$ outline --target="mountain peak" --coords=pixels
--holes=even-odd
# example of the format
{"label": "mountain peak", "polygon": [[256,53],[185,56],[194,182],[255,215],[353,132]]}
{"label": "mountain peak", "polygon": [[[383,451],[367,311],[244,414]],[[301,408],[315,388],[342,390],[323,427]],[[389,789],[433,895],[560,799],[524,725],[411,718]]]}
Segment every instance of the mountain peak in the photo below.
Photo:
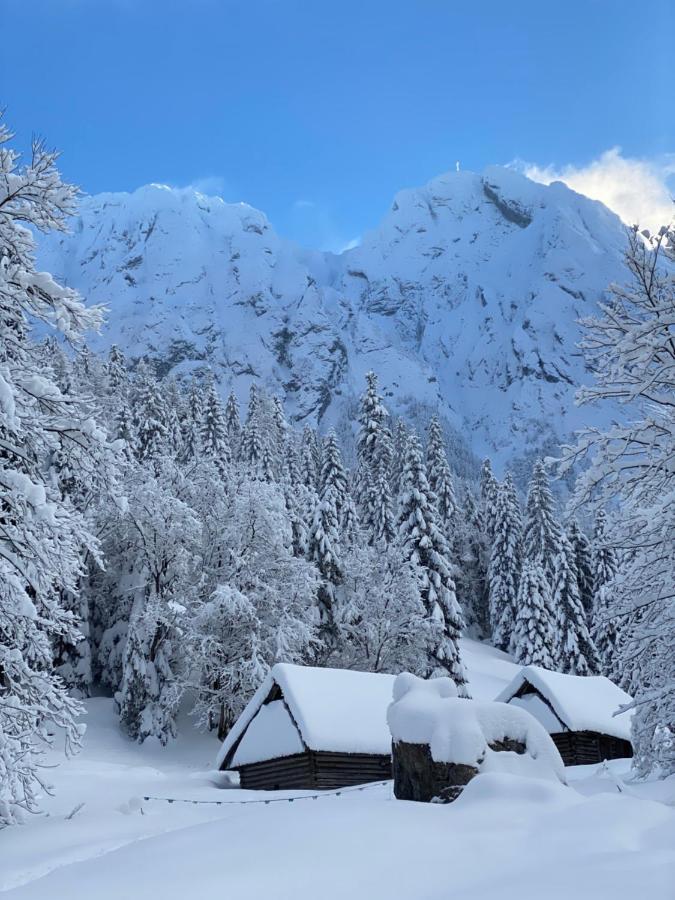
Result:
{"label": "mountain peak", "polygon": [[111,193],[85,198],[71,235],[50,235],[40,240],[40,262],[93,302],[105,302],[112,312],[98,346],[117,343],[132,357],[147,356],[178,377],[201,366],[211,367],[225,392],[233,387],[243,399],[253,379],[284,397],[293,418],[346,427],[366,370],[377,370],[391,410],[423,417],[438,409],[450,427],[478,452],[505,464],[527,452],[549,452],[579,424],[573,402],[574,389],[586,375],[577,349],[579,317],[592,313],[610,281],[622,279],[623,226],[606,208],[558,184],[540,185],[511,168],[491,166],[482,173],[449,172],[421,187],[400,191],[380,225],[365,235],[360,245],[338,256],[303,250],[278,236],[263,213],[243,203],[232,204],[191,189],[152,184],[130,193]]}

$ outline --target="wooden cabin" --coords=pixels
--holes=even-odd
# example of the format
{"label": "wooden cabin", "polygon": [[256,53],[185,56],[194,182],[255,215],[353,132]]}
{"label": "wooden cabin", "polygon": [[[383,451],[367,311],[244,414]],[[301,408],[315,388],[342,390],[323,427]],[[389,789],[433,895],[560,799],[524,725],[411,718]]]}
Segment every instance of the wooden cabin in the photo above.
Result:
{"label": "wooden cabin", "polygon": [[632,757],[633,751],[630,739],[631,711],[613,715],[619,708],[631,702],[630,696],[604,676],[576,676],[557,673],[535,666],[528,666],[523,668],[498,696],[496,700],[519,706],[527,710],[548,730],[566,766],[598,763],[610,759]]}
{"label": "wooden cabin", "polygon": [[391,699],[394,676],[287,664],[276,664],[246,707],[223,743],[218,759],[219,769],[239,772],[241,788],[269,790],[292,789],[332,789],[391,778],[391,738],[386,719],[386,711]]}

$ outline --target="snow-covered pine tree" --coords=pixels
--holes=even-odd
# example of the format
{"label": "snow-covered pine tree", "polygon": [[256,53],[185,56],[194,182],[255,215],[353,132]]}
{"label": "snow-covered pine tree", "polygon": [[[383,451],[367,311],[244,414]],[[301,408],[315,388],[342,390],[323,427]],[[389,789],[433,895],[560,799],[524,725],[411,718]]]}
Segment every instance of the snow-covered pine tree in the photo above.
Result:
{"label": "snow-covered pine tree", "polygon": [[321,456],[322,462],[319,480],[319,497],[324,498],[329,492],[333,493],[336,511],[339,519],[346,501],[348,492],[348,486],[347,473],[344,466],[335,431],[331,429],[324,443]]}
{"label": "snow-covered pine tree", "polygon": [[222,477],[227,474],[231,461],[231,455],[226,418],[220,399],[214,384],[213,379],[209,379],[204,392],[203,408],[200,433],[200,444],[203,455],[211,460]]}
{"label": "snow-covered pine tree", "polygon": [[550,584],[553,576],[554,560],[561,547],[562,530],[555,517],[553,497],[550,490],[548,477],[543,461],[537,461],[534,466],[527,496],[523,532],[523,559],[538,560]]}
{"label": "snow-covered pine tree", "polygon": [[602,509],[597,511],[592,548],[593,597],[593,609],[592,632],[599,656],[601,671],[610,678],[621,668],[618,659],[618,649],[621,627],[617,612],[617,605],[615,601],[615,592],[612,585],[618,571],[618,560],[614,548],[610,545],[606,512]]}
{"label": "snow-covered pine tree", "polygon": [[67,693],[51,664],[54,640],[77,641],[77,622],[60,604],[65,593],[77,597],[84,550],[98,551],[81,512],[62,496],[50,470],[52,456],[71,442],[79,442],[81,454],[92,454],[94,465],[104,465],[97,457],[106,439],[74,396],[61,392],[40,348],[32,341],[31,330],[36,321],[57,329],[76,342],[83,330],[100,326],[101,309],[86,309],[75,292],[57,284],[49,274],[35,270],[33,230],[63,230],[75,207],[76,189],[62,182],[56,167],[57,154],[34,140],[30,162],[20,168],[18,155],[7,145],[13,136],[0,124],[0,507],[0,580],[3,589],[0,604],[0,825],[13,824],[26,812],[36,811],[45,783],[40,767],[44,750],[52,745],[55,727],[64,733],[66,753],[77,747],[81,730],[75,721],[81,707]]}
{"label": "snow-covered pine tree", "polygon": [[574,551],[580,597],[585,611],[588,627],[592,627],[593,617],[593,601],[594,589],[593,584],[594,580],[593,573],[591,543],[576,519],[571,519],[567,531],[567,537],[571,544]]}
{"label": "snow-covered pine tree", "polygon": [[129,377],[125,358],[124,354],[116,344],[113,344],[110,349],[105,367],[107,379],[107,391],[111,396],[115,395],[126,394],[128,387]]}
{"label": "snow-covered pine tree", "polygon": [[225,418],[228,436],[228,442],[230,446],[233,460],[239,457],[239,442],[241,434],[241,427],[239,405],[236,395],[231,391],[226,402],[225,409]]}
{"label": "snow-covered pine tree", "polygon": [[357,468],[355,482],[356,498],[361,522],[371,542],[388,543],[395,537],[395,525],[393,513],[390,480],[392,457],[392,438],[387,422],[389,415],[378,392],[378,380],[374,372],[367,372],[367,388],[360,401],[359,416],[360,429],[357,438]]}
{"label": "snow-covered pine tree", "polygon": [[182,449],[180,461],[185,464],[190,463],[200,458],[202,453],[201,437],[204,413],[202,390],[201,386],[193,376],[191,383],[183,416],[182,427]]}
{"label": "snow-covered pine tree", "polygon": [[555,669],[556,643],[558,638],[555,618],[552,608],[551,592],[548,579],[538,558],[524,560],[518,594],[513,646],[513,655],[518,663],[524,665],[538,665],[548,669]]}
{"label": "snow-covered pine tree", "polygon": [[452,475],[448,463],[442,428],[438,416],[433,416],[429,423],[427,446],[427,468],[430,486],[436,498],[439,517],[446,536],[450,542],[454,543],[455,522],[457,511],[457,503]]}
{"label": "snow-covered pine tree", "polygon": [[552,603],[556,620],[557,638],[553,651],[557,671],[577,675],[590,675],[599,672],[599,663],[598,654],[590,633],[580,594],[575,550],[564,533],[561,537],[561,547],[554,560]]}
{"label": "snow-covered pine tree", "polygon": [[395,507],[400,490],[400,482],[404,466],[405,452],[407,446],[409,430],[404,420],[399,417],[395,422],[392,439],[391,489],[394,500]]}
{"label": "snow-covered pine tree", "polygon": [[415,433],[411,433],[406,450],[398,524],[397,543],[404,558],[417,569],[420,595],[428,617],[432,622],[440,622],[442,627],[428,651],[429,657],[428,674],[443,669],[456,683],[461,695],[468,696],[465,672],[461,660],[459,640],[464,624],[461,610],[457,601],[452,575],[448,544],[438,522],[434,496],[429,485],[419,439]]}
{"label": "snow-covered pine tree", "polygon": [[509,472],[504,483],[498,486],[494,506],[493,537],[488,575],[490,614],[493,644],[504,651],[509,650],[513,641],[516,615],[521,562],[521,516],[514,484]]}
{"label": "snow-covered pine tree", "polygon": [[133,405],[134,429],[136,437],[138,457],[142,461],[151,460],[161,455],[167,450],[168,422],[168,411],[162,397],[160,386],[147,365],[142,360],[137,367]]}
{"label": "snow-covered pine tree", "polygon": [[317,432],[307,424],[303,430],[300,445],[300,469],[303,482],[307,489],[317,494],[319,490],[319,479],[321,468],[321,458],[319,441]]}
{"label": "snow-covered pine tree", "polygon": [[337,599],[337,588],[344,580],[344,572],[341,554],[339,527],[340,523],[337,506],[338,498],[335,488],[329,484],[325,491],[318,497],[309,531],[307,555],[308,560],[314,563],[321,577],[317,598],[319,614],[319,636],[322,642],[319,659],[325,659],[336,650],[339,637],[337,622],[338,614],[336,609]]}
{"label": "snow-covered pine tree", "polygon": [[480,504],[469,487],[465,484],[461,493],[460,511],[456,520],[455,540],[453,548],[457,562],[457,572],[456,581],[458,598],[468,627],[479,637],[488,639],[492,632],[489,607],[489,582],[488,575],[490,556],[490,544],[485,533]]}
{"label": "snow-covered pine tree", "polygon": [[249,475],[253,477],[260,477],[263,472],[263,460],[265,452],[266,437],[263,432],[263,424],[261,420],[262,401],[255,383],[252,383],[250,388],[247,418],[241,433],[239,449],[239,457]]}
{"label": "snow-covered pine tree", "polygon": [[[594,503],[600,508],[612,504],[618,507],[609,538],[602,543],[624,549],[620,575],[599,589],[607,595],[603,602],[611,603],[609,621],[617,617],[621,620],[620,667],[631,670],[631,680],[636,687],[633,727],[634,764],[641,775],[675,773],[675,533],[675,508],[672,502],[675,480],[672,461],[675,450],[675,343],[672,336],[675,319],[675,279],[671,260],[675,259],[675,234],[664,227],[654,237],[635,228],[630,231],[626,262],[632,280],[625,286],[612,285],[610,301],[600,307],[600,314],[584,321],[585,334],[582,348],[596,382],[578,394],[580,403],[608,404],[613,424],[606,431],[588,430],[564,458],[563,474],[582,457],[589,457],[591,463],[578,479],[575,499],[578,504]],[[617,423],[616,404],[625,405],[625,418]]]}
{"label": "snow-covered pine tree", "polygon": [[486,535],[489,543],[491,543],[494,529],[494,517],[496,500],[498,487],[498,483],[493,473],[491,463],[489,459],[485,458],[482,465],[480,475],[480,492],[481,516],[484,526]]}

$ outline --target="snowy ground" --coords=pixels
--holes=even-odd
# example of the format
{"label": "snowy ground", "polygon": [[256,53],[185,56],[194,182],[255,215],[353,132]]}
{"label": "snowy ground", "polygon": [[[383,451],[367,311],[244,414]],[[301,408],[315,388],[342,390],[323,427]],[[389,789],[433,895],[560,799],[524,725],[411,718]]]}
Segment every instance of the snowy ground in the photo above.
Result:
{"label": "snowy ground", "polygon": [[[47,814],[0,833],[0,890],[6,898],[127,900],[160,897],[164,900],[224,896],[254,900],[309,900],[351,897],[355,900],[451,898],[517,900],[569,898],[674,900],[675,894],[675,778],[662,783],[631,784],[626,761],[615,761],[607,771],[597,766],[567,770],[571,787],[501,775],[483,774],[472,782],[458,801],[445,807],[394,801],[389,785],[289,802],[243,804],[237,801],[290,796],[222,789],[211,768],[218,743],[188,730],[170,748],[132,745],[119,733],[109,699],[89,700],[88,730],[82,754],[50,773],[58,793],[44,803]],[[514,671],[507,659],[486,648],[471,644],[468,661],[475,695],[494,695]],[[198,805],[141,800],[145,795],[223,801],[232,805]],[[80,802],[85,804],[71,819],[66,818]]]}

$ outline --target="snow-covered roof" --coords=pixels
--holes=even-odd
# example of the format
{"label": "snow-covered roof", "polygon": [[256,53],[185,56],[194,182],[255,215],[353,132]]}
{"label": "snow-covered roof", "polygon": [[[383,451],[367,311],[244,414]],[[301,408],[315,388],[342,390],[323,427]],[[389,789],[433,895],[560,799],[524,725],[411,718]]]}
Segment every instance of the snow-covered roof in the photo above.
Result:
{"label": "snow-covered roof", "polygon": [[525,744],[526,756],[537,765],[528,764],[527,772],[535,777],[553,777],[565,782],[564,767],[558,751],[546,730],[535,718],[519,708],[501,703],[458,699],[456,685],[448,678],[439,678],[426,681],[406,672],[396,678],[393,692],[394,702],[389,706],[387,716],[393,740],[415,744],[427,744],[433,761],[474,766],[482,771],[485,764],[493,771],[499,768],[499,759],[506,760],[508,754],[492,751],[491,746],[508,738]]}
{"label": "snow-covered roof", "polygon": [[517,694],[527,682],[547,701],[562,727],[556,724],[550,710],[545,722],[542,717],[543,710],[527,707],[551,733],[564,730],[575,731],[592,731],[630,741],[631,711],[614,716],[618,708],[631,702],[632,697],[604,676],[575,676],[553,672],[537,666],[528,666],[523,668],[495,699],[507,703],[515,700],[527,702],[526,697],[516,698]]}
{"label": "snow-covered roof", "polygon": [[[311,750],[384,755],[390,753],[391,739],[386,720],[386,709],[391,701],[394,676],[343,670],[277,663],[272,669],[239,718],[223,743],[217,761],[219,767],[227,760],[229,765],[240,765],[290,755],[289,751],[300,752],[305,747]],[[302,745],[294,741],[281,708],[276,707],[271,711],[262,706],[276,684],[280,689],[288,712],[297,729]],[[274,706],[275,701],[264,706]]]}

